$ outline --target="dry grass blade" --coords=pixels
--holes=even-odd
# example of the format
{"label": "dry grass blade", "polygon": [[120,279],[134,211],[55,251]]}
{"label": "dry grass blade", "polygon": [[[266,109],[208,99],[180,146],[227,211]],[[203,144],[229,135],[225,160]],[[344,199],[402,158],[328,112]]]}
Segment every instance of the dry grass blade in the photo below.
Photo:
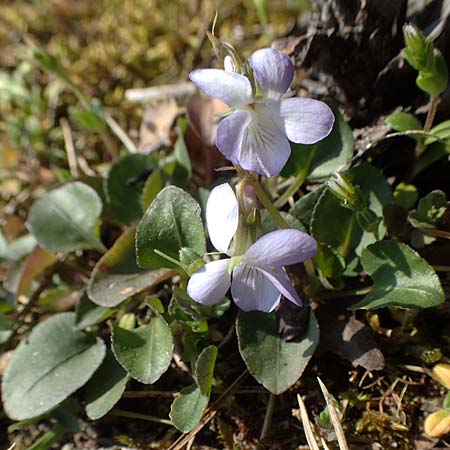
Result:
{"label": "dry grass blade", "polygon": [[104,113],[104,117],[106,122],[112,131],[125,146],[128,152],[133,153],[137,153],[138,151],[134,143],[127,134],[114,119],[109,113]]}
{"label": "dry grass blade", "polygon": [[333,404],[332,397],[323,383],[318,377],[317,379],[319,384],[326,402],[331,421],[333,425],[339,445],[340,450],[349,450],[349,448],[346,441],[345,436],[340,420],[339,416]]}
{"label": "dry grass blade", "polygon": [[304,429],[305,434],[310,450],[320,450],[320,449],[315,439],[311,424],[308,415],[305,404],[298,393],[297,398],[299,406],[301,418]]}

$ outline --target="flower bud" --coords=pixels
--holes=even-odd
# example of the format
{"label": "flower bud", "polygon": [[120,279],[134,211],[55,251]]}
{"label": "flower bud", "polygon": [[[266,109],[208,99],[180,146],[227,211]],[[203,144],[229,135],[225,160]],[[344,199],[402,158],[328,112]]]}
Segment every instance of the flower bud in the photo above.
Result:
{"label": "flower bud", "polygon": [[421,53],[425,50],[426,44],[426,40],[423,34],[418,28],[411,24],[406,24],[403,29],[404,38],[406,46],[413,52],[417,54]]}
{"label": "flower bud", "polygon": [[327,187],[341,202],[342,206],[355,211],[361,212],[366,210],[366,204],[359,187],[352,184],[348,176],[340,173],[336,173],[327,180]]}

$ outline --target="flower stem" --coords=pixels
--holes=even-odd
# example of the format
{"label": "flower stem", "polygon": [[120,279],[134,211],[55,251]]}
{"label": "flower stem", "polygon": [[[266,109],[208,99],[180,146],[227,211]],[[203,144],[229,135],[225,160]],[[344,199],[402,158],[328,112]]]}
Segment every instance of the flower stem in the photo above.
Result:
{"label": "flower stem", "polygon": [[367,294],[372,290],[372,286],[370,286],[363,288],[359,289],[342,291],[337,291],[325,292],[321,294],[316,297],[320,300],[324,300],[337,298],[341,298],[359,296],[363,296]]}
{"label": "flower stem", "polygon": [[264,440],[267,436],[270,430],[271,425],[274,412],[276,396],[272,393],[271,392],[268,402],[262,428],[260,435],[260,441]]}
{"label": "flower stem", "polygon": [[[256,195],[266,209],[275,221],[280,228],[285,229],[290,228],[289,224],[286,222],[279,212],[272,203],[261,186],[259,182],[256,178],[252,177],[248,177],[247,180],[254,187]],[[315,279],[315,271],[313,263],[311,259],[304,260],[305,269],[308,275],[311,280]]]}
{"label": "flower stem", "polygon": [[110,415],[135,419],[139,419],[153,422],[172,426],[173,424],[170,420],[148,415],[119,409],[114,409],[109,412]]}
{"label": "flower stem", "polygon": [[[430,105],[427,115],[423,131],[427,133],[429,132],[432,126],[437,109],[439,101],[439,96],[431,96]],[[423,142],[419,142],[416,147],[415,152],[415,156],[417,160],[421,155],[422,155],[426,148]]]}
{"label": "flower stem", "polygon": [[290,228],[286,221],[283,218],[279,212],[274,206],[261,186],[258,180],[253,177],[249,177],[245,180],[254,187],[256,195],[266,209],[275,221],[279,227],[285,229]]}

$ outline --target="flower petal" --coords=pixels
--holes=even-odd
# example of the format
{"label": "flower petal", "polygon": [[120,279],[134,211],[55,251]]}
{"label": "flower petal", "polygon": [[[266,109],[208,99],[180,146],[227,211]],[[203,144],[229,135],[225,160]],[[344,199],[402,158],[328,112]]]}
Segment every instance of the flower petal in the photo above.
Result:
{"label": "flower petal", "polygon": [[237,108],[253,102],[253,97],[251,84],[245,76],[235,73],[217,69],[200,69],[192,71],[189,75],[190,79],[196,84],[199,89],[207,95],[223,101],[233,108]]}
{"label": "flower petal", "polygon": [[314,256],[317,252],[317,243],[314,238],[303,232],[293,229],[283,229],[271,232],[263,236],[259,239],[249,248],[245,254],[244,259],[247,263],[264,269],[266,267],[281,267],[302,262]]}
{"label": "flower petal", "polygon": [[291,84],[294,76],[294,67],[292,61],[288,56],[277,50],[269,48],[265,48],[254,52],[249,59],[250,64],[254,71],[257,80],[262,88],[264,98],[269,100],[279,101]]}
{"label": "flower petal", "polygon": [[239,164],[242,147],[242,141],[248,125],[251,119],[251,114],[247,111],[237,111],[222,120],[218,126],[216,140],[216,146],[226,158],[235,164]]}
{"label": "flower petal", "polygon": [[291,151],[290,145],[285,134],[281,117],[276,106],[268,104],[257,104],[256,109],[251,112],[251,119],[244,131],[241,146],[242,150],[239,155],[238,162],[244,169],[257,172],[262,175],[269,177],[279,174],[289,158]]}
{"label": "flower petal", "polygon": [[282,294],[289,300],[300,307],[303,304],[291,282],[291,281],[285,269],[283,268],[279,268],[277,269],[259,269],[274,285],[279,291]]}
{"label": "flower petal", "polygon": [[224,183],[215,187],[211,192],[208,199],[206,209],[206,220],[210,239],[215,248],[223,253],[227,253],[231,241],[237,229],[239,217],[238,204],[234,191],[228,183]]}
{"label": "flower petal", "polygon": [[266,312],[271,312],[279,303],[281,296],[279,290],[269,280],[265,275],[255,268],[244,264],[239,264],[233,271],[233,276],[231,288],[232,297],[237,306],[244,311],[249,311],[256,310]]}
{"label": "flower petal", "polygon": [[195,272],[191,277],[187,286],[187,291],[190,297],[197,302],[207,305],[211,305],[216,303],[223,298],[230,287],[231,278],[228,269],[230,261],[229,259],[224,259],[211,262],[207,264]]}
{"label": "flower petal", "polygon": [[288,139],[295,143],[308,144],[313,144],[321,140],[330,134],[335,120],[333,112],[327,104],[317,100],[306,98],[292,98],[281,101],[280,115],[284,118],[285,129]]}

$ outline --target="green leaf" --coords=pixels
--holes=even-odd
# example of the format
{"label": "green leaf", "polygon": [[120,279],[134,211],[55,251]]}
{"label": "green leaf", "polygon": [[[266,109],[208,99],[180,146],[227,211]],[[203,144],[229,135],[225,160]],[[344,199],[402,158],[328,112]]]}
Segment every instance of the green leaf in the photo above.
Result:
{"label": "green leaf", "polygon": [[85,390],[86,414],[92,420],[96,420],[102,417],[113,408],[113,407],[120,399],[125,389],[128,379],[127,372],[119,365],[111,351],[108,351],[101,365],[87,384]]}
{"label": "green leaf", "polygon": [[157,315],[151,318],[149,323],[131,331],[123,329],[114,324],[112,335],[112,348],[117,360],[128,373],[135,379],[143,383],[148,384],[155,383],[168,368],[172,357],[173,347],[173,343],[171,331],[164,319],[161,316]]}
{"label": "green leaf", "polygon": [[186,129],[188,125],[186,118],[178,120],[178,125],[176,129],[177,133],[177,139],[175,143],[174,150],[174,157],[177,164],[172,175],[174,183],[179,186],[185,186],[189,181],[192,175],[192,170],[191,163],[188,151],[185,142],[183,134],[184,134],[184,129]]}
{"label": "green leaf", "polygon": [[441,142],[436,142],[429,146],[416,162],[412,176],[413,179],[416,176],[421,172],[442,158],[450,156],[450,143],[445,144]]}
{"label": "green leaf", "polygon": [[434,135],[438,138],[431,137],[426,138],[425,141],[425,145],[428,145],[438,140],[437,139],[437,138],[444,140],[448,140],[450,144],[450,120],[447,120],[437,125],[430,130],[429,133]]}
{"label": "green leaf", "polygon": [[136,236],[137,263],[141,267],[155,269],[163,267],[177,267],[172,263],[154,252],[155,248],[177,261],[180,251],[183,247],[188,247],[201,256],[207,251],[199,205],[191,196],[181,189],[170,185],[161,191],[146,212],[138,226]]}
{"label": "green leaf", "polygon": [[105,355],[105,345],[101,339],[90,336],[79,330],[76,326],[74,313],[61,313],[53,316],[37,325],[27,339],[23,339],[15,351],[6,369],[2,382],[2,395],[5,411],[11,419],[22,420],[39,416],[53,408],[86,383],[100,365]]}
{"label": "green leaf", "polygon": [[310,172],[310,167],[316,151],[317,144],[310,145],[293,143],[290,143],[291,149],[291,154],[286,164],[282,169],[281,174],[283,177],[296,176],[302,175],[305,179]]}
{"label": "green leaf", "polygon": [[[410,113],[404,112],[400,112],[394,113],[390,115],[385,119],[385,123],[394,130],[400,132],[414,130],[422,130],[423,127],[419,120],[413,115]],[[419,136],[416,136],[415,139],[419,139]]]}
{"label": "green leaf", "polygon": [[207,395],[202,394],[200,388],[195,384],[183,389],[178,397],[174,401],[171,406],[170,417],[175,427],[182,432],[186,433],[192,430],[198,423],[202,417],[205,410],[208,404],[209,399]]}
{"label": "green leaf", "polygon": [[335,103],[330,101],[328,104],[331,108],[335,116],[335,122],[332,131],[328,137],[317,143],[313,159],[310,166],[310,170],[309,179],[321,179],[325,178],[347,166],[353,155],[354,149],[354,141],[352,131],[337,107]]}
{"label": "green leaf", "polygon": [[141,205],[141,197],[145,181],[151,171],[155,166],[153,159],[149,155],[130,153],[125,155],[115,162],[110,169],[106,183],[106,190],[111,206],[116,217],[123,223],[128,224],[142,216],[143,212]]}
{"label": "green leaf", "polygon": [[9,243],[0,230],[0,260],[3,259],[13,261],[18,261],[30,253],[36,246],[37,242],[34,236],[30,234],[20,237]]}
{"label": "green leaf", "polygon": [[352,210],[342,207],[338,199],[328,190],[325,190],[315,205],[312,212],[310,232],[313,237],[320,243],[327,244],[340,252],[342,256],[346,256],[351,248],[355,246],[357,227],[360,227],[357,223],[355,214]]}
{"label": "green leaf", "polygon": [[26,450],[48,450],[51,446],[62,438],[67,431],[64,426],[60,424],[56,424],[42,436],[38,439],[30,446]]}
{"label": "green leaf", "polygon": [[413,185],[402,182],[396,186],[394,193],[394,198],[396,203],[402,207],[407,211],[412,208],[415,204],[418,198],[417,188]]}
{"label": "green leaf", "polygon": [[160,283],[173,275],[173,270],[163,269],[150,271],[139,268],[136,264],[136,252],[134,243],[136,227],[131,227],[124,232],[97,263],[91,275],[88,285],[88,294],[91,300],[98,305],[109,307],[114,307],[131,296]]}
{"label": "green leaf", "polygon": [[374,309],[389,306],[398,306],[412,308],[425,308],[438,305],[446,299],[438,277],[430,265],[407,245],[396,241],[382,241],[371,245],[363,251],[361,260],[364,270],[373,280],[374,284],[370,292],[359,302],[351,307],[351,309]]}
{"label": "green leaf", "polygon": [[140,202],[143,211],[147,210],[147,209],[151,204],[156,197],[159,192],[163,189],[164,185],[164,179],[161,170],[157,169],[152,172],[145,182]]}
{"label": "green leaf", "polygon": [[318,268],[321,281],[324,286],[329,289],[338,289],[344,287],[344,283],[342,277],[346,267],[345,261],[338,251],[326,244],[320,243],[318,246],[318,251],[316,255],[313,259]]}
{"label": "green leaf", "polygon": [[211,345],[204,349],[200,354],[197,360],[195,365],[195,369],[194,378],[202,394],[209,396],[211,391],[215,363],[217,356],[217,346]]}
{"label": "green leaf", "polygon": [[445,409],[450,410],[450,392],[447,392],[446,396],[444,397],[443,406]]}
{"label": "green leaf", "polygon": [[13,320],[6,316],[2,314],[0,314],[0,346],[6,342],[7,342],[11,335],[12,335],[12,331],[14,323],[14,320]]}
{"label": "green leaf", "polygon": [[175,427],[183,432],[187,432],[193,429],[199,422],[208,404],[212,385],[214,368],[217,355],[217,347],[212,345],[205,348],[198,357],[195,365],[194,376],[196,384],[183,389],[172,404],[170,415],[172,421]]}
{"label": "green leaf", "polygon": [[408,216],[408,220],[411,224],[413,226],[417,228],[434,228],[438,220],[443,216],[447,209],[447,198],[445,192],[438,190],[436,190],[431,192],[420,200],[416,210],[411,211]]}
{"label": "green leaf", "polygon": [[[320,242],[327,244],[340,251],[341,255],[345,257],[352,247],[358,256],[366,246],[375,241],[374,234],[363,230],[357,221],[355,212],[341,206],[340,202],[332,193],[327,190],[321,196],[315,206],[312,215],[310,233]],[[360,188],[368,208],[372,213],[381,218],[383,213],[383,206],[394,202],[391,188],[386,179],[377,169],[367,163],[346,172],[351,182]],[[381,220],[378,226],[378,236],[382,239],[387,229]]]}
{"label": "green leaf", "polygon": [[104,247],[93,233],[94,226],[101,213],[102,207],[101,201],[95,190],[85,184],[78,182],[71,182],[46,194],[34,203],[30,210],[28,219],[30,230],[41,246],[52,252],[69,251],[85,248],[95,248],[104,252]]}
{"label": "green leaf", "polygon": [[76,308],[76,324],[79,329],[83,329],[89,327],[105,320],[113,314],[114,310],[106,307],[100,306],[94,303],[89,299],[88,295],[84,292],[79,301]]}
{"label": "green leaf", "polygon": [[299,340],[286,341],[279,337],[276,317],[275,313],[268,314],[256,311],[250,312],[239,311],[236,327],[240,353],[249,371],[257,381],[274,394],[279,394],[285,391],[299,379],[310,359],[317,345],[319,337],[319,329],[313,312],[311,310],[307,331]]}
{"label": "green leaf", "polygon": [[[271,215],[266,209],[261,212],[261,226],[264,235],[272,231],[279,229],[278,225]],[[285,211],[280,211],[280,214],[289,226],[291,228],[296,229],[300,231],[306,232],[307,231],[303,224],[295,217],[289,213],[283,212]]]}
{"label": "green leaf", "polygon": [[441,53],[438,49],[433,49],[432,56],[432,62],[431,67],[428,67],[426,71],[419,71],[419,74],[416,80],[418,87],[431,96],[438,96],[446,89],[448,82],[448,68],[445,60]]}
{"label": "green leaf", "polygon": [[326,188],[325,184],[321,186],[305,195],[298,200],[294,204],[288,212],[302,222],[309,230],[310,227],[311,219],[313,210],[315,205],[322,194]]}
{"label": "green leaf", "polygon": [[106,124],[103,117],[97,113],[91,110],[84,110],[71,106],[69,109],[69,115],[70,119],[74,121],[78,127],[94,133],[101,132],[106,129]]}

